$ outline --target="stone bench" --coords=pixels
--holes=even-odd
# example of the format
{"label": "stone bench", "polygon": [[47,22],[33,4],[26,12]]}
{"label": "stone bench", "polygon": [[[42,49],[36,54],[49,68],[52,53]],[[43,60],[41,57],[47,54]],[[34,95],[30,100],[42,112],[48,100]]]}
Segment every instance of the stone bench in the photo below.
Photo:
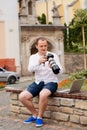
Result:
{"label": "stone bench", "polygon": [[[82,93],[78,93],[66,94],[57,92],[55,93],[50,97],[49,96],[49,100],[47,108],[44,114],[44,120],[49,122],[51,123],[55,122],[55,123],[69,126],[82,127],[87,127],[87,92],[83,91],[80,92]],[[9,85],[6,87],[6,91],[9,92],[10,92],[10,105],[11,115],[17,116],[17,117],[25,119],[26,118],[30,115],[32,114],[20,103],[18,99],[19,95],[19,93],[23,91],[29,83],[30,82],[24,82],[22,83],[15,84],[13,85]],[[33,102],[36,109],[38,112],[38,95],[37,97],[33,98]]]}

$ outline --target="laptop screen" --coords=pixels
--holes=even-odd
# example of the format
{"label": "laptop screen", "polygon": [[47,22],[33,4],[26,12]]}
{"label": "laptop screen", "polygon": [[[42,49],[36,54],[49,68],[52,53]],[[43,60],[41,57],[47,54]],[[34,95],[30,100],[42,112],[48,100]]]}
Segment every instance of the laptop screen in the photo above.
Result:
{"label": "laptop screen", "polygon": [[78,79],[74,80],[71,86],[70,92],[68,93],[76,92],[80,92],[84,79]]}

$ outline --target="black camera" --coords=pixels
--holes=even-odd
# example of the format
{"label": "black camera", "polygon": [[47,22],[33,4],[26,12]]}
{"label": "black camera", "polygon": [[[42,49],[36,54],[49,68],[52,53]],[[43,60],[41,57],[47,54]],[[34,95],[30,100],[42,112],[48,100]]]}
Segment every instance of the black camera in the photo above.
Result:
{"label": "black camera", "polygon": [[48,53],[47,57],[47,61],[48,59],[50,66],[51,64],[52,70],[54,73],[54,74],[58,74],[60,70],[59,66],[57,65],[54,59],[54,55],[50,53]]}

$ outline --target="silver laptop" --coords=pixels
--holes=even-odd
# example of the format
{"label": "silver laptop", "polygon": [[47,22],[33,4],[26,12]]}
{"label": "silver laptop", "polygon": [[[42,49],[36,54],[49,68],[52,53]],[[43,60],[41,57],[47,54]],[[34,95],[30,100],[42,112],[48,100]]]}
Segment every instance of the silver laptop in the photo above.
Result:
{"label": "silver laptop", "polygon": [[84,79],[77,79],[73,81],[71,85],[70,89],[66,89],[60,90],[57,92],[64,93],[73,93],[80,92]]}

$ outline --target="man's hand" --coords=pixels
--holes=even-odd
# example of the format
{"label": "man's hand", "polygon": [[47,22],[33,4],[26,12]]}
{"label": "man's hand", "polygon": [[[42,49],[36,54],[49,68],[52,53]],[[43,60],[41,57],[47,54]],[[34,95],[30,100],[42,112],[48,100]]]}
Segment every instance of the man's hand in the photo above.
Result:
{"label": "man's hand", "polygon": [[39,60],[39,63],[42,64],[43,63],[44,65],[47,60],[46,56],[41,56]]}

